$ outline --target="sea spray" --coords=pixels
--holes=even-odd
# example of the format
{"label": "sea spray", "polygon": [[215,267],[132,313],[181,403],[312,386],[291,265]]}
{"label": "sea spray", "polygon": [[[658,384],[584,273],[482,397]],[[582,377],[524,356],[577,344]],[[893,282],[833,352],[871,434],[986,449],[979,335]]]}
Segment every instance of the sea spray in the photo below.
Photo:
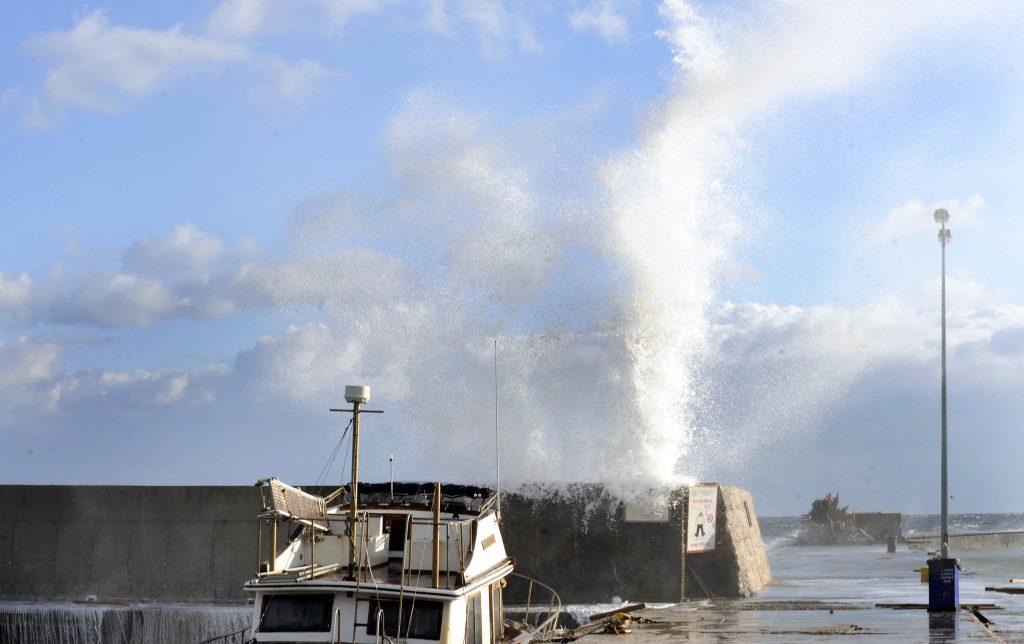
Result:
{"label": "sea spray", "polygon": [[[369,463],[394,450],[402,476],[488,481],[493,417],[492,338],[498,339],[501,451],[510,483],[597,481],[618,495],[659,492],[683,482],[692,465],[683,461],[691,437],[694,378],[707,333],[707,307],[713,298],[716,274],[738,229],[721,177],[735,147],[733,132],[683,82],[694,64],[675,65],[674,97],[646,123],[637,145],[604,162],[551,164],[539,141],[521,140],[438,91],[415,90],[389,122],[385,141],[396,193],[382,204],[360,203],[351,196],[300,218],[292,235],[309,261],[341,250],[357,261],[350,271],[368,282],[343,298],[323,301],[326,322],[320,329],[295,329],[311,336],[305,348],[278,356],[276,385],[312,404],[322,404],[345,380],[373,385],[377,403],[389,412],[366,429],[382,437],[364,443]],[[391,257],[376,277],[365,269],[372,252]],[[556,194],[547,189],[552,172],[566,175]]]}

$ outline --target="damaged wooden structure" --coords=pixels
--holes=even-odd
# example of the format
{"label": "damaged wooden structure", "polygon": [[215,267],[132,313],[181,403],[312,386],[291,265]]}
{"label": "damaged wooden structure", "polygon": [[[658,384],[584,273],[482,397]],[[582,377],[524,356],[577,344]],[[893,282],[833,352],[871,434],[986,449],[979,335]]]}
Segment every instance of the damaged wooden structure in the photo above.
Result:
{"label": "damaged wooden structure", "polygon": [[850,511],[848,506],[839,506],[839,494],[827,493],[823,498],[814,500],[809,512],[802,516],[801,530],[795,540],[795,545],[846,545],[883,544],[891,540],[902,541],[902,514],[897,512],[860,512]]}

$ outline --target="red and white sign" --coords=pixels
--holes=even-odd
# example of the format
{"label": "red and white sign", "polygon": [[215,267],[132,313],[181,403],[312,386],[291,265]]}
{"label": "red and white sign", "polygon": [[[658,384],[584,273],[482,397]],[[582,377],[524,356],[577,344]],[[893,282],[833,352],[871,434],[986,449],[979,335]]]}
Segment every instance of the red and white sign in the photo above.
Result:
{"label": "red and white sign", "polygon": [[707,552],[715,550],[715,540],[717,521],[717,501],[718,485],[710,486],[695,486],[690,488],[689,493],[687,521],[686,553],[692,553]]}

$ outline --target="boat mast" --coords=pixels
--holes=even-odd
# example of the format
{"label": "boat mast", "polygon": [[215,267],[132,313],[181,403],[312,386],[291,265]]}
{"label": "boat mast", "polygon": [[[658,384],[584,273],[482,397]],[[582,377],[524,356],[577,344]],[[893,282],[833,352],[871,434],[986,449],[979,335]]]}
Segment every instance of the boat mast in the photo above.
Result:
{"label": "boat mast", "polygon": [[365,413],[383,413],[383,410],[375,410],[361,409],[362,405],[368,403],[370,399],[370,391],[368,386],[354,386],[350,385],[345,387],[345,401],[353,405],[351,409],[329,409],[333,412],[351,412],[353,416],[352,421],[353,432],[352,437],[351,477],[349,519],[349,559],[347,579],[352,580],[356,579],[357,559],[358,519],[358,477],[360,414]]}

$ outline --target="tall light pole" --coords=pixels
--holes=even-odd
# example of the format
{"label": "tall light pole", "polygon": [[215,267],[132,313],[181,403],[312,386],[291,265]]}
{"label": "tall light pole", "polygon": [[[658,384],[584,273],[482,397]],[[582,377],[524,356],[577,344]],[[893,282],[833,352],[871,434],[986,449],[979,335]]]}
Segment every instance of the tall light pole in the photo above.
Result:
{"label": "tall light pole", "polygon": [[946,313],[945,264],[946,246],[951,240],[951,233],[946,227],[950,214],[944,209],[937,209],[934,213],[934,220],[941,225],[938,236],[941,248],[941,517],[940,556],[928,561],[929,581],[929,611],[956,611],[959,606],[959,569],[957,561],[949,558],[948,507],[947,450],[947,386],[946,363]]}
{"label": "tall light pole", "polygon": [[941,558],[948,559],[948,496],[947,455],[947,386],[946,363],[946,278],[945,264],[946,246],[951,240],[951,232],[946,228],[946,224],[949,220],[949,212],[944,209],[937,209],[934,214],[934,220],[941,225],[938,235],[941,248]]}

